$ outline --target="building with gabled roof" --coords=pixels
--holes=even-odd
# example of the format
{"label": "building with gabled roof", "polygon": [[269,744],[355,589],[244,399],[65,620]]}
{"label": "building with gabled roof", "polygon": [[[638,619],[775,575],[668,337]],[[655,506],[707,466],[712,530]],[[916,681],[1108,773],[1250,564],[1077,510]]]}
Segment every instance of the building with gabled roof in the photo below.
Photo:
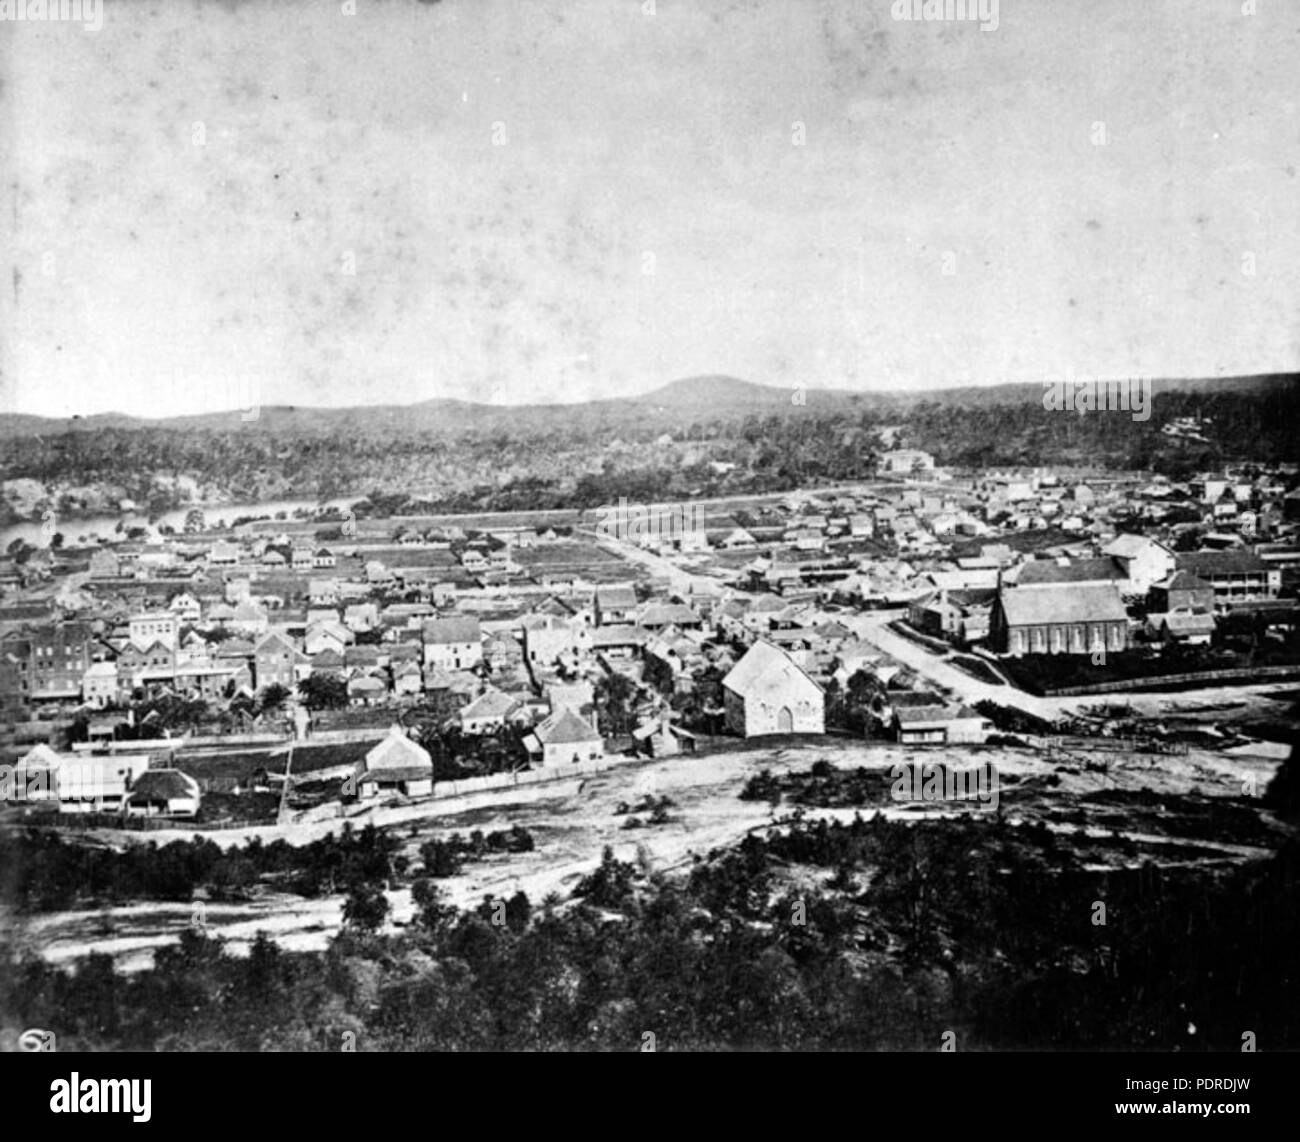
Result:
{"label": "building with gabled roof", "polygon": [[196,780],[178,769],[171,768],[148,769],[134,778],[123,804],[124,813],[129,817],[154,816],[192,818],[197,816],[201,805],[201,790]]}
{"label": "building with gabled roof", "polygon": [[457,715],[462,731],[467,734],[479,734],[503,727],[523,708],[517,699],[490,685],[484,692],[458,711]]}
{"label": "building with gabled roof", "polygon": [[1213,588],[1216,607],[1225,608],[1234,602],[1276,598],[1281,590],[1282,573],[1280,568],[1266,562],[1253,552],[1226,550],[1222,551],[1201,551],[1177,555],[1177,569],[1190,572]]}
{"label": "building with gabled roof", "polygon": [[1097,651],[1118,652],[1129,647],[1129,629],[1127,612],[1116,585],[1092,583],[1042,585],[1031,589],[1022,587],[1004,588],[998,593],[990,617],[989,643],[996,652],[1006,654],[1091,654]]}
{"label": "building with gabled roof", "polygon": [[384,791],[411,797],[428,796],[433,792],[433,766],[431,756],[423,747],[408,737],[400,725],[393,724],[385,738],[375,745],[357,765],[354,782],[357,797],[373,797]]}
{"label": "building with gabled roof", "polygon": [[434,667],[446,670],[471,670],[479,665],[483,658],[482,632],[479,620],[476,616],[450,616],[423,621],[422,634],[425,667]]}
{"label": "building with gabled roof", "polygon": [[539,759],[542,766],[546,767],[599,759],[604,756],[603,740],[593,725],[566,706],[542,721],[523,741],[531,756]]}
{"label": "building with gabled roof", "polygon": [[824,699],[821,687],[784,651],[770,642],[760,639],[751,646],[722,681],[727,726],[733,732],[745,737],[769,734],[824,733]]}
{"label": "building with gabled roof", "polygon": [[632,621],[634,613],[640,605],[635,590],[630,584],[611,584],[598,587],[593,594],[593,615],[596,626],[627,623]]}

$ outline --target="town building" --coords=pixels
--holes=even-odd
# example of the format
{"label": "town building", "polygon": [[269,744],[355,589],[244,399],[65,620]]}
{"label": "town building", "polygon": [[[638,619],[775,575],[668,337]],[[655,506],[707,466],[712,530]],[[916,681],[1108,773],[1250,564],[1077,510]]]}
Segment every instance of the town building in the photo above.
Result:
{"label": "town building", "polygon": [[1001,589],[994,603],[990,619],[989,644],[997,653],[1014,655],[1033,654],[1090,654],[1098,651],[1115,652],[1127,649],[1129,644],[1128,616],[1117,586],[1111,584],[1083,583],[1079,584],[1060,584],[1030,588],[1017,587]]}
{"label": "town building", "polygon": [[726,724],[731,731],[745,737],[771,734],[824,733],[824,697],[820,686],[784,651],[767,641],[759,640],[751,646],[722,681]]}

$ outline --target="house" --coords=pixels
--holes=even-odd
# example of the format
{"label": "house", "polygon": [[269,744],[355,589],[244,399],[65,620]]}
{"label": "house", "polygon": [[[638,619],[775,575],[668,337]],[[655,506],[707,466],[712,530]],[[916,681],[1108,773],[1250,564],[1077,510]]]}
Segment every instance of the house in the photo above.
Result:
{"label": "house", "polygon": [[127,645],[118,656],[117,666],[120,682],[127,687],[139,687],[151,682],[173,682],[177,664],[177,651],[159,640],[147,646],[143,647],[133,643]]}
{"label": "house", "polygon": [[488,560],[483,552],[476,548],[466,548],[461,557],[461,564],[464,569],[471,574],[479,574],[487,571],[490,565]]}
{"label": "house", "polygon": [[1199,551],[1177,555],[1177,569],[1185,571],[1210,584],[1214,592],[1215,606],[1222,609],[1236,602],[1277,598],[1280,591],[1282,572],[1280,568],[1261,559],[1256,554],[1243,551]]}
{"label": "house", "polygon": [[130,642],[137,647],[144,648],[158,641],[171,648],[176,646],[179,627],[179,619],[177,614],[170,611],[160,611],[133,615],[128,621]]}
{"label": "house", "polygon": [[294,642],[286,635],[278,631],[267,633],[255,643],[253,657],[256,682],[259,691],[273,685],[278,685],[292,692],[295,688],[301,673],[299,666],[310,668],[309,660],[298,649]]}
{"label": "house", "polygon": [[932,455],[924,451],[912,449],[900,449],[883,452],[879,458],[878,469],[884,473],[908,475],[914,472],[928,472],[934,469],[935,463]]}
{"label": "house", "polygon": [[681,727],[673,724],[666,713],[644,723],[634,730],[632,735],[637,748],[652,757],[676,756],[684,752],[694,753],[696,745],[695,735]]}
{"label": "house", "polygon": [[191,630],[182,638],[177,656],[178,665],[204,665],[210,663],[212,658],[211,649],[207,639],[196,630]]}
{"label": "house", "polygon": [[373,675],[360,675],[350,679],[347,684],[347,695],[350,704],[356,706],[370,706],[381,703],[387,699],[388,689],[385,680]]}
{"label": "house", "polygon": [[733,529],[719,541],[718,546],[725,550],[755,547],[757,542],[754,536],[746,529],[738,527]]}
{"label": "house", "polygon": [[195,779],[177,769],[160,768],[146,770],[134,780],[124,800],[124,812],[129,817],[152,817],[156,816],[192,818],[197,816],[201,805],[201,792]]}
{"label": "house", "polygon": [[681,603],[670,602],[666,603],[650,602],[641,608],[635,618],[635,624],[649,631],[659,631],[671,625],[683,630],[700,630],[703,624],[701,617],[692,607]]}
{"label": "house", "polygon": [[821,531],[813,528],[800,528],[795,530],[790,534],[789,538],[796,550],[805,551],[824,551],[826,546],[826,537]]}
{"label": "house", "polygon": [[646,632],[631,624],[599,626],[590,633],[590,645],[593,653],[604,655],[609,658],[630,658],[635,656],[646,640]]}
{"label": "house", "polygon": [[415,662],[408,662],[393,669],[394,693],[400,696],[417,696],[423,693],[424,688],[423,675],[419,665]]}
{"label": "house", "polygon": [[957,642],[975,642],[987,636],[995,590],[943,590],[926,595],[908,604],[909,624],[923,633]]}
{"label": "house", "polygon": [[1130,534],[1120,534],[1102,548],[1102,554],[1118,560],[1129,583],[1129,589],[1133,594],[1145,595],[1154,584],[1167,578],[1175,571],[1176,556],[1170,548],[1150,537]]}
{"label": "house", "polygon": [[890,725],[900,744],[909,745],[967,743],[983,743],[994,728],[992,723],[968,707],[954,705],[944,701],[940,696],[929,692],[901,691],[890,694]]}
{"label": "house", "polygon": [[633,587],[629,585],[610,585],[597,588],[593,597],[593,618],[597,626],[628,623],[632,621],[634,613],[640,605]]}
{"label": "house", "polygon": [[1180,570],[1151,587],[1148,597],[1149,612],[1164,613],[1179,611],[1209,611],[1213,609],[1215,601],[1214,587],[1187,570]]}
{"label": "house", "polygon": [[307,654],[314,656],[326,650],[332,650],[341,654],[356,641],[356,637],[347,626],[335,620],[329,619],[312,623],[306,631],[304,646]]}
{"label": "house", "polygon": [[268,612],[264,607],[250,598],[243,598],[235,605],[232,617],[226,625],[231,629],[254,638],[259,637],[267,631],[269,626]]}
{"label": "house", "polygon": [[549,613],[526,615],[520,622],[527,660],[532,665],[550,665],[560,658],[577,652],[590,644],[584,628],[564,617]]}
{"label": "house", "polygon": [[148,755],[111,754],[106,756],[94,755],[61,756],[54,772],[60,813],[116,812],[120,810],[134,781],[148,770]]}
{"label": "house", "polygon": [[349,604],[345,607],[343,619],[344,625],[355,633],[364,633],[373,630],[380,625],[380,612],[377,604],[369,602]]}
{"label": "house", "polygon": [[168,611],[175,615],[179,623],[192,624],[200,623],[202,616],[202,606],[199,600],[186,590],[172,598],[168,605]]}
{"label": "house", "polygon": [[591,723],[566,707],[542,721],[523,741],[531,756],[538,759],[543,767],[601,759],[604,755],[603,740]]}
{"label": "house", "polygon": [[791,659],[788,654],[769,642],[761,640],[751,646],[722,681],[727,726],[733,732],[745,737],[767,734],[824,733],[824,701],[821,687]]}
{"label": "house", "polygon": [[429,796],[433,790],[433,766],[430,754],[416,742],[410,739],[399,725],[394,724],[386,737],[371,749],[358,764],[355,776],[355,785],[358,797],[372,797],[384,792],[393,792],[410,797]]}
{"label": "house", "polygon": [[309,581],[307,594],[310,605],[314,607],[334,607],[338,601],[338,586],[337,581],[332,579],[314,578]]}
{"label": "house", "polygon": [[289,563],[292,569],[299,572],[312,570],[315,566],[315,559],[313,550],[309,546],[294,545],[291,550]]}
{"label": "house", "polygon": [[218,541],[212,545],[209,550],[207,560],[210,566],[236,566],[240,560],[240,547],[225,541]]}
{"label": "house", "polygon": [[319,547],[313,552],[312,559],[312,564],[314,568],[333,568],[336,564],[336,555],[327,547]]}
{"label": "house", "polygon": [[591,717],[595,707],[594,687],[590,682],[577,681],[565,683],[551,683],[545,689],[544,697],[551,713],[557,713],[561,710],[567,708],[585,717]]}
{"label": "house", "polygon": [[479,734],[503,727],[521,708],[521,702],[490,685],[483,693],[458,711],[457,715],[462,731],[467,734]]}
{"label": "house", "polygon": [[396,581],[395,573],[384,563],[378,560],[371,560],[366,562],[364,570],[366,582],[373,586],[385,586],[390,585]]}
{"label": "house", "polygon": [[426,693],[447,696],[459,705],[466,705],[477,693],[480,685],[479,680],[474,674],[463,671],[451,671],[436,667],[430,667],[424,671],[424,687]]}
{"label": "house", "polygon": [[1163,642],[1176,642],[1191,645],[1209,645],[1217,627],[1215,616],[1207,611],[1184,610],[1165,613],[1149,613],[1146,622],[1147,633],[1154,639]]}
{"label": "house", "polygon": [[451,616],[424,621],[422,628],[422,636],[424,652],[424,666],[453,671],[472,670],[483,661],[482,633],[478,618],[473,616]]}
{"label": "house", "polygon": [[994,650],[1003,654],[1090,654],[1099,650],[1115,652],[1127,649],[1129,640],[1127,612],[1116,585],[1092,583],[1074,584],[1064,583],[1031,588],[1015,587],[1002,589],[995,600],[990,618],[989,644]]}
{"label": "house", "polygon": [[486,636],[483,642],[483,662],[493,674],[510,672],[522,666],[524,651],[519,641],[510,632],[498,631]]}
{"label": "house", "polygon": [[849,535],[854,538],[870,538],[874,536],[875,528],[874,514],[868,513],[854,513],[848,517],[848,527]]}
{"label": "house", "polygon": [[117,700],[119,691],[118,670],[115,662],[97,662],[91,664],[83,674],[82,691],[82,699],[85,704],[100,709]]}

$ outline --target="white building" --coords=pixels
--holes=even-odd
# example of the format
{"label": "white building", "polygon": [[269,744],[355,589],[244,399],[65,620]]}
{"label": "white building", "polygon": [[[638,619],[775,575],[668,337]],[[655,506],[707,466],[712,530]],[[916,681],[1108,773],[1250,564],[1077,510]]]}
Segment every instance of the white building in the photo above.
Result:
{"label": "white building", "polygon": [[746,737],[768,734],[824,733],[824,700],[821,687],[782,650],[768,642],[761,640],[754,643],[722,681],[727,726],[731,731]]}

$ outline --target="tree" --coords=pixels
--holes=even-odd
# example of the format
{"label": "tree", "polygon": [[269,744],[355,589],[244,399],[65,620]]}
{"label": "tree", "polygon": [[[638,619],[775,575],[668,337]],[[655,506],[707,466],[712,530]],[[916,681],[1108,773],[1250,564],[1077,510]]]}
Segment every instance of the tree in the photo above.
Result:
{"label": "tree", "polygon": [[334,674],[314,674],[298,682],[298,692],[308,710],[332,709],[341,708],[347,705],[347,683],[341,676]]}
{"label": "tree", "polygon": [[281,708],[291,695],[289,690],[279,683],[271,683],[264,689],[261,700],[262,711],[273,711]]}
{"label": "tree", "polygon": [[412,885],[412,901],[416,906],[418,923],[429,932],[437,932],[443,930],[454,922],[458,915],[457,909],[450,904],[444,891],[425,876],[415,880]]}
{"label": "tree", "polygon": [[598,722],[602,733],[608,736],[616,736],[630,732],[632,719],[632,706],[636,692],[636,686],[624,675],[614,672],[601,679],[596,686],[596,699]]}
{"label": "tree", "polygon": [[382,890],[372,884],[361,882],[354,884],[345,901],[343,909],[343,919],[346,926],[365,933],[377,932],[384,922],[390,910],[390,904]]}

